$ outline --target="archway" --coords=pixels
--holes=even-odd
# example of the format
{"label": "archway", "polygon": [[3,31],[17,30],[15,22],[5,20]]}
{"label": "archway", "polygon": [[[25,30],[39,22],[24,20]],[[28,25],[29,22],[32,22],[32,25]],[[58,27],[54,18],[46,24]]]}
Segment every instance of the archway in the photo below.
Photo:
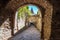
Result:
{"label": "archway", "polygon": [[[29,4],[33,4],[38,6],[39,8],[41,5],[42,9],[42,15],[43,19],[42,17],[43,27],[43,32],[42,30],[43,34],[43,38],[44,40],[48,40],[50,36],[51,32],[51,21],[53,8],[51,4],[46,0],[37,0],[39,1],[35,0],[30,1],[32,0],[22,0],[24,1],[18,0],[14,0],[12,1],[11,1],[7,4],[6,9],[11,10],[12,10],[11,13],[11,19],[10,17],[11,21],[11,24],[12,30],[14,29],[14,21],[15,23],[14,19],[15,15],[17,9],[23,5]],[[12,32],[12,34],[13,34],[13,30]],[[48,37],[47,35],[48,33]],[[32,1],[33,1],[33,2],[32,3]]]}
{"label": "archway", "polygon": [[[42,29],[42,15],[41,15],[41,10],[36,5],[32,5],[32,4],[25,5],[19,8],[18,9],[15,15],[15,24],[14,25],[16,26],[14,27],[14,32],[19,30],[22,29],[24,30],[24,28],[28,26],[28,27],[33,25],[33,26],[36,26],[37,29],[39,30],[40,34]],[[19,16],[19,14],[21,14],[21,13],[24,14],[23,16],[26,17],[22,19],[22,18],[20,18],[21,15]],[[25,7],[28,7],[28,9],[25,9]],[[29,13],[26,15],[26,13]],[[19,19],[18,19],[18,16],[19,16]],[[25,12],[27,12],[25,13]],[[24,9],[23,9],[24,8]],[[21,11],[22,10],[22,11]],[[23,12],[23,13],[22,12]],[[24,13],[25,13],[25,14]],[[24,15],[25,15],[25,16]],[[18,23],[19,22],[19,23]]]}

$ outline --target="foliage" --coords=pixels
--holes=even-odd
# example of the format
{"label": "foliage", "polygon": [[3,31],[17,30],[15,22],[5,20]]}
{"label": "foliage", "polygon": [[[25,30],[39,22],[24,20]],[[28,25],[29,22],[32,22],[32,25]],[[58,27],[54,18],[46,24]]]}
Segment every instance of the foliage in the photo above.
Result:
{"label": "foliage", "polygon": [[18,9],[18,19],[23,18],[28,15],[32,15],[32,12],[30,11],[28,6],[25,6]]}

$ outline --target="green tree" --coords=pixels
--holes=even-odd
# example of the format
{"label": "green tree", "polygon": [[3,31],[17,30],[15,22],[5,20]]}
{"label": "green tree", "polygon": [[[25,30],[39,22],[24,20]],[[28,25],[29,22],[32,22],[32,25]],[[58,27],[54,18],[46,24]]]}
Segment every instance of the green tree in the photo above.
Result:
{"label": "green tree", "polygon": [[21,17],[22,19],[25,18],[25,22],[26,24],[26,20],[27,16],[32,15],[32,12],[30,11],[28,6],[25,6],[18,9],[17,20],[18,18],[17,23],[17,31],[18,29],[18,21]]}
{"label": "green tree", "polygon": [[26,17],[28,15],[32,15],[32,12],[30,11],[28,6],[25,6],[18,9],[18,19]]}

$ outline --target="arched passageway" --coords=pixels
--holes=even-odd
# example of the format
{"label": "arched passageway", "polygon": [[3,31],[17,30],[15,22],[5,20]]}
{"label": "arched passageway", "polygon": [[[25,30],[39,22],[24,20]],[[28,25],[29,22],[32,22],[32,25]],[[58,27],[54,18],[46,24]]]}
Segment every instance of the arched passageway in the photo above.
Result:
{"label": "arched passageway", "polygon": [[[24,40],[40,40],[41,37],[40,36],[41,36],[41,30],[42,30],[42,15],[41,14],[42,14],[40,9],[36,6],[35,5],[31,5],[32,4],[25,5],[19,8],[18,9],[15,15],[15,24],[14,23],[15,27],[14,27],[14,33],[16,33],[16,32],[24,30],[22,33],[21,32],[19,34],[17,34],[17,36],[14,37],[12,40],[14,40],[14,39],[16,40],[19,40],[19,38],[22,40],[24,39]],[[26,30],[24,28],[28,28]],[[17,37],[17,39],[14,38]],[[28,37],[26,37],[27,35]],[[21,29],[23,29],[21,30]],[[20,37],[18,38],[18,37]],[[21,37],[22,37],[22,38]],[[26,37],[26,38],[25,37]],[[30,38],[31,37],[31,38]]]}
{"label": "arched passageway", "polygon": [[[43,29],[42,33],[43,35],[42,39],[47,40],[50,38],[51,30],[51,24],[52,14],[53,8],[51,4],[46,0],[37,0],[39,1],[35,0],[30,1],[32,0],[27,1],[29,0],[22,0],[24,1],[19,0],[15,1],[17,0],[12,0],[14,1],[10,1],[6,6],[6,9],[9,10],[11,17],[10,18],[11,22],[10,26],[11,24],[11,31],[12,29],[11,33],[13,36],[14,32],[14,29],[15,17],[16,12],[18,8],[24,5],[31,4],[33,4],[39,7],[39,10],[41,6],[42,18],[42,28],[43,26],[42,30]],[[48,33],[48,37],[47,35]]]}
{"label": "arched passageway", "polygon": [[[34,21],[34,25],[36,25],[38,23],[38,19],[40,20],[40,22],[38,26],[40,25],[40,26],[42,26],[42,15],[41,15],[41,12],[40,9],[37,6],[29,4],[29,5],[25,5],[25,6],[18,8],[18,10],[16,11],[16,14],[15,14],[15,24],[14,24],[17,30],[20,30],[22,28],[22,26],[26,26],[26,24],[29,25],[30,23],[27,23],[28,20],[30,22],[31,21],[31,23],[33,24]],[[40,17],[37,19],[37,23],[35,22],[37,17]],[[28,7],[28,8],[25,8],[25,7]],[[34,18],[35,17],[35,19]],[[32,18],[33,18],[33,19]],[[19,27],[18,26],[19,26]],[[18,27],[18,28],[17,28]]]}

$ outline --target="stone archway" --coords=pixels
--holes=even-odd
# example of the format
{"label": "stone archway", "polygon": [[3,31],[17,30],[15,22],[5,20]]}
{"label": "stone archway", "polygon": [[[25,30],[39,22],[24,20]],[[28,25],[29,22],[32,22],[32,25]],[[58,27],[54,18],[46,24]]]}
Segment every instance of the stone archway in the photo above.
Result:
{"label": "stone archway", "polygon": [[[44,40],[48,40],[50,36],[51,32],[51,21],[53,8],[51,4],[46,0],[47,1],[43,0],[31,0],[33,1],[29,0],[12,0],[7,4],[6,9],[7,9],[11,11],[12,9],[12,11],[11,15],[12,13],[11,17],[12,16],[11,20],[12,18],[11,22],[12,24],[11,25],[14,29],[14,19],[16,10],[23,5],[29,4],[33,4],[38,6],[39,8],[41,5],[42,9],[41,8],[42,11],[42,16],[43,18],[42,19],[43,23],[42,21],[43,25],[42,24],[43,28],[41,29],[43,29],[42,34],[43,32],[43,38]],[[12,30],[13,30],[13,29],[12,28]],[[48,36],[47,37],[47,35],[48,35]]]}
{"label": "stone archway", "polygon": [[[16,14],[15,14],[15,23],[14,23],[14,29],[16,29],[14,30],[15,31],[15,30],[17,31],[20,30],[22,28],[23,29],[24,28],[24,25],[26,28],[28,28],[26,24],[28,23],[28,26],[30,23],[29,24],[27,20],[29,20],[30,22],[34,22],[33,24],[36,26],[37,29],[41,32],[41,28],[42,28],[42,13],[41,13],[41,9],[40,9],[42,7],[38,8],[38,6],[31,4],[24,5],[22,7],[20,7],[17,9]],[[20,19],[20,22],[17,21],[18,19],[17,19],[17,15],[18,15],[18,9],[22,8],[22,7],[28,6],[31,7],[31,6],[36,8],[34,8],[34,12],[35,12],[35,10],[37,10],[37,12],[35,14],[34,13],[32,15],[26,17],[26,19]],[[21,21],[23,21],[22,24],[21,24]],[[36,20],[36,22],[34,20]],[[29,10],[32,11],[32,10]],[[16,32],[13,32],[16,33]],[[31,20],[33,20],[31,21]],[[17,26],[19,26],[17,27]],[[33,19],[32,19],[33,18]],[[30,19],[30,20],[29,20]],[[20,24],[21,24],[21,25]],[[20,27],[19,27],[20,26]]]}

